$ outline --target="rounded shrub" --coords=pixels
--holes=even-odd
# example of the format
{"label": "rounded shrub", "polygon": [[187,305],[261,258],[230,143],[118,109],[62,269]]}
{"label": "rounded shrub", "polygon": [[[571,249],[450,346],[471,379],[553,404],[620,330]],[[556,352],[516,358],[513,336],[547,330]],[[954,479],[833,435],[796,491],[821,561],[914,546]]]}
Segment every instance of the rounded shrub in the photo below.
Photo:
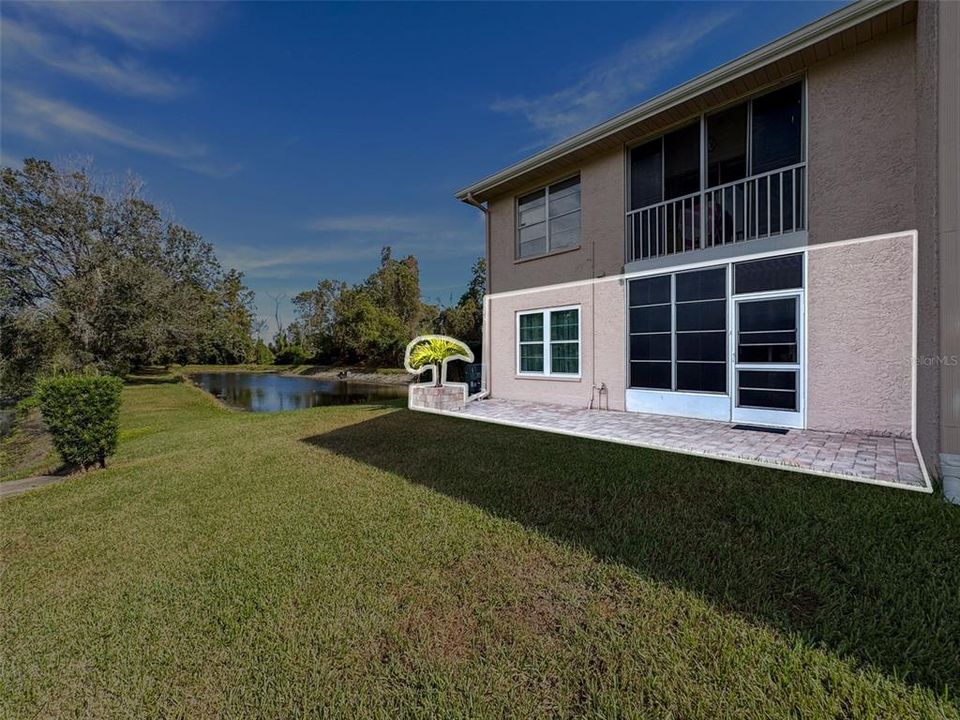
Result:
{"label": "rounded shrub", "polygon": [[69,375],[44,379],[38,383],[36,395],[44,421],[53,436],[54,445],[65,463],[85,469],[97,463],[105,468],[106,458],[115,451],[118,433],[120,398],[122,383],[119,378],[111,376]]}

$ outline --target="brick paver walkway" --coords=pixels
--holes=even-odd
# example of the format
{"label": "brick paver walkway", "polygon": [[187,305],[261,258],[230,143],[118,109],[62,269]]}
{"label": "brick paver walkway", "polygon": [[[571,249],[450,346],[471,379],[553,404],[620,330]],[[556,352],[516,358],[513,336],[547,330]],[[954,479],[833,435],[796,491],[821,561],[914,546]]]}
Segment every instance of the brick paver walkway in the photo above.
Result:
{"label": "brick paver walkway", "polygon": [[732,460],[747,461],[863,481],[887,483],[910,489],[926,489],[920,465],[910,438],[805,430],[790,430],[784,434],[735,429],[730,423],[640,413],[588,410],[566,406],[499,399],[470,402],[463,411],[449,414],[554,432],[574,433],[597,439]]}

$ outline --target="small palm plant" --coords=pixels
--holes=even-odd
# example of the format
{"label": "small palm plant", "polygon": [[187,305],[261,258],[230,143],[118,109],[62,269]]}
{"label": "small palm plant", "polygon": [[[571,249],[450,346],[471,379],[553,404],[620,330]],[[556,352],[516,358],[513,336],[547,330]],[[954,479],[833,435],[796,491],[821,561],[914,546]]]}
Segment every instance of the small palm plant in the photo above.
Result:
{"label": "small palm plant", "polygon": [[441,336],[427,336],[419,341],[409,351],[408,365],[410,369],[422,372],[428,367],[432,367],[435,386],[439,387],[442,383],[442,369],[447,360],[455,358],[463,359],[468,361],[472,359],[472,352],[465,344],[452,338]]}

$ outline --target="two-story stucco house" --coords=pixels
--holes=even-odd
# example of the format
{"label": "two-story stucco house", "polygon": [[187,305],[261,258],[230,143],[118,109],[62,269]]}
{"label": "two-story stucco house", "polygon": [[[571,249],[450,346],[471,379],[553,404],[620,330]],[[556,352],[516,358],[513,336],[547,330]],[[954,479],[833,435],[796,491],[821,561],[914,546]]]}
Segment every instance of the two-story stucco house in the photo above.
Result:
{"label": "two-story stucco house", "polygon": [[[483,354],[486,399],[474,405],[513,404],[490,417],[536,417],[539,404],[554,410],[540,425],[563,424],[560,407],[578,415],[578,428],[588,429],[587,407],[609,409],[594,431],[579,433],[600,436],[621,421],[647,427],[652,442],[659,434],[683,436],[676,449],[693,451],[716,427],[774,428],[796,462],[812,471],[929,490],[930,483],[922,462],[911,472],[903,454],[922,456],[930,470],[960,451],[960,251],[958,251],[958,38],[960,38],[960,4],[882,0],[854,4],[473,184],[456,195],[486,212],[489,277]],[[890,439],[890,450],[860,452]],[[808,445],[790,445],[789,437],[807,438]]]}

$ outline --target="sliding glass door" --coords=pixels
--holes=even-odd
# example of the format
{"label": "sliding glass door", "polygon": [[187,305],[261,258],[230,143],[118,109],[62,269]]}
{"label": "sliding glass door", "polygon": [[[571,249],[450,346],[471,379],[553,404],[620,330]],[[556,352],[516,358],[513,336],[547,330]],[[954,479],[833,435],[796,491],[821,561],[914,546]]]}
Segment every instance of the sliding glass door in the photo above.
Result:
{"label": "sliding glass door", "polygon": [[628,283],[628,368],[626,407],[632,411],[787,427],[803,427],[804,347],[803,329],[804,263],[800,252],[630,279]]}

